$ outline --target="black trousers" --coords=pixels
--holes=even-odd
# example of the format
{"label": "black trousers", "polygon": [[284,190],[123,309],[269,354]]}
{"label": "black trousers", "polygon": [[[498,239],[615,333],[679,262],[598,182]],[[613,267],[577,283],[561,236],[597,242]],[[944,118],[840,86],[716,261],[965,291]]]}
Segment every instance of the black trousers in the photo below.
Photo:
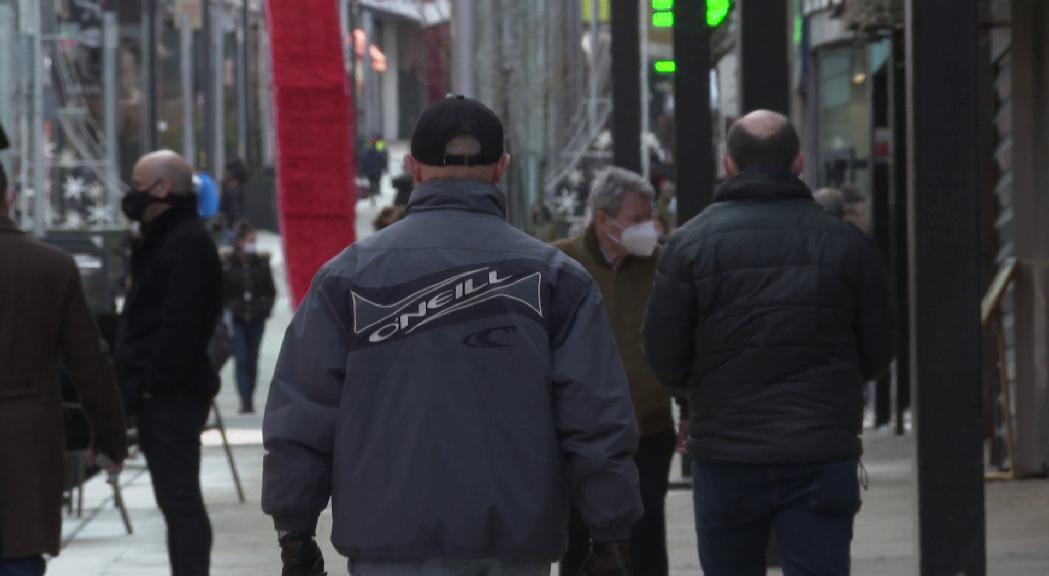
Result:
{"label": "black trousers", "polygon": [[[631,540],[632,576],[668,576],[668,559],[666,541],[665,501],[668,490],[670,467],[676,445],[676,433],[672,429],[641,438],[635,460],[639,474],[641,496],[645,511],[644,516],[633,527]],[[568,548],[560,564],[560,576],[577,576],[581,565],[589,553],[590,537],[589,532],[577,510],[573,507],[570,514]]]}
{"label": "black trousers", "polygon": [[169,559],[173,576],[208,576],[209,570],[212,533],[200,486],[201,443],[200,434],[209,414],[211,403],[198,398],[178,396],[143,400],[139,413],[139,436],[151,476],[156,500],[166,522]]}

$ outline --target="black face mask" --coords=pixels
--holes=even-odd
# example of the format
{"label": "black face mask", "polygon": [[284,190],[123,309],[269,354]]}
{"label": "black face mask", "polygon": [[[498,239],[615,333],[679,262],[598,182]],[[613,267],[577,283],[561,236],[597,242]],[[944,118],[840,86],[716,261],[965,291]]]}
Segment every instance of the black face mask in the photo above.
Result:
{"label": "black face mask", "polygon": [[196,199],[195,194],[170,194],[165,198],[156,198],[149,193],[152,187],[145,189],[133,189],[122,198],[121,206],[123,212],[128,219],[134,221],[141,221],[147,209],[152,205],[156,203],[168,204],[176,207],[184,205],[196,206]]}
{"label": "black face mask", "polygon": [[136,190],[131,191],[124,196],[121,203],[122,211],[129,220],[134,221],[141,221],[147,208],[155,202],[162,200],[152,196],[148,190]]}

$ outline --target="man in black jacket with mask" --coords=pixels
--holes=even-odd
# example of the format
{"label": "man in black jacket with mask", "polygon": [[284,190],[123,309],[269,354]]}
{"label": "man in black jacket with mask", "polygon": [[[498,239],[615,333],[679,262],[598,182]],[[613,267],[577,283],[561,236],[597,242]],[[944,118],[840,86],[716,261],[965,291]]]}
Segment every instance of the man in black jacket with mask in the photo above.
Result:
{"label": "man in black jacket with mask", "polygon": [[729,132],[724,167],[730,177],[708,209],[681,228],[662,255],[644,329],[645,352],[655,372],[666,385],[687,389],[692,407],[689,446],[693,461],[697,534],[702,565],[707,576],[765,575],[765,549],[774,528],[783,551],[785,574],[847,575],[849,571],[853,519],[860,506],[858,464],[863,404],[862,385],[886,369],[893,355],[891,317],[879,253],[856,228],[824,212],[798,177],[803,166],[797,133],[785,117],[766,110],[745,115]]}
{"label": "man in black jacket with mask", "polygon": [[135,165],[132,181],[134,189],[123,198],[123,211],[130,220],[141,222],[141,236],[132,254],[132,281],[120,326],[117,350],[122,385],[128,410],[137,416],[141,444],[151,472],[156,499],[167,523],[169,556],[173,576],[208,575],[211,543],[211,529],[200,488],[200,435],[220,381],[211,368],[206,351],[221,308],[221,265],[214,243],[198,217],[196,197],[192,192],[192,167],[175,152],[163,151],[146,155]]}

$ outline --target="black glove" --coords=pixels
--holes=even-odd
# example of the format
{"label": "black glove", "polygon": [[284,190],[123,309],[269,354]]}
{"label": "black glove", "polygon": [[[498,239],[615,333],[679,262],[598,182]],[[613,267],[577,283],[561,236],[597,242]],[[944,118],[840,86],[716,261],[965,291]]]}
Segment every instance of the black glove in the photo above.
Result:
{"label": "black glove", "polygon": [[594,542],[590,553],[580,568],[580,576],[630,576],[630,552],[629,541],[621,541],[619,542]]}
{"label": "black glove", "polygon": [[283,568],[281,576],[326,576],[322,554],[312,535],[301,533],[290,533],[279,538]]}

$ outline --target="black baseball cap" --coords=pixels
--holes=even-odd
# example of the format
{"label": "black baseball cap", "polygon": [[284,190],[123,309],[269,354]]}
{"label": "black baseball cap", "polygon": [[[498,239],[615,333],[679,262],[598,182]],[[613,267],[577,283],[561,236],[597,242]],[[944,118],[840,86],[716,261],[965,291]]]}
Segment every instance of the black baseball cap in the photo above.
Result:
{"label": "black baseball cap", "polygon": [[[456,94],[429,106],[419,117],[411,141],[411,155],[420,163],[431,166],[467,166],[496,164],[504,154],[504,132],[502,123],[493,111],[480,102]],[[459,136],[471,136],[480,143],[480,153],[467,156],[446,154],[446,144]]]}

